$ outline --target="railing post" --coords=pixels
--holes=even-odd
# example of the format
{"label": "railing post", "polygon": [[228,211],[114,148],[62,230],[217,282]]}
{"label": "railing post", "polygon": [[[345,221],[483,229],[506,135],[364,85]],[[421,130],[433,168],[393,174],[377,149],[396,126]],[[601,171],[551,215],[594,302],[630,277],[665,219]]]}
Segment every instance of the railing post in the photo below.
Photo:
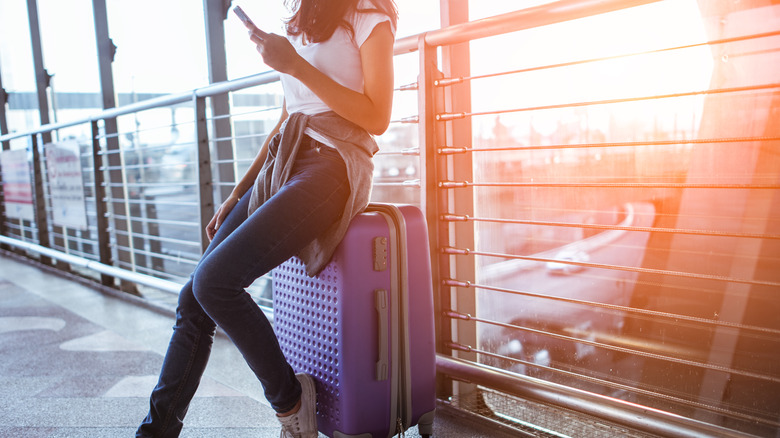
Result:
{"label": "railing post", "polygon": [[[203,0],[204,6],[206,41],[209,71],[209,83],[217,83],[227,81],[226,55],[224,29],[224,22],[227,17],[230,2],[222,0]],[[216,174],[216,180],[222,182],[236,180],[234,165],[229,161],[233,158],[232,131],[231,121],[229,117],[224,117],[230,115],[230,102],[228,94],[218,94],[210,98],[210,105],[213,116],[211,122],[213,137],[215,139],[214,152],[217,162],[213,169]],[[232,191],[232,187],[221,184],[218,188],[220,199],[226,199]]]}
{"label": "railing post", "polygon": [[[6,110],[6,104],[8,101],[8,94],[4,88],[2,84],[2,70],[0,67],[0,136],[8,135],[8,128]],[[2,150],[10,150],[10,142],[6,141],[3,141],[1,147]]]}
{"label": "railing post", "polygon": [[[430,108],[436,121],[436,147],[470,147],[472,142],[471,119],[438,120],[437,114],[469,112],[471,108],[471,88],[467,82],[436,87],[436,107]],[[468,42],[441,47],[441,76],[448,78],[461,78],[470,76],[470,52]],[[473,188],[439,189],[440,203],[439,217],[447,213],[473,217],[475,208]],[[473,165],[471,153],[440,158],[440,182],[446,177],[461,181],[473,181]],[[473,222],[448,222],[439,226],[443,233],[441,243],[466,248],[475,248],[475,230]],[[477,299],[473,289],[466,287],[444,286],[449,292],[450,300],[443,304],[462,313],[477,315]],[[476,274],[476,262],[473,256],[448,256],[448,275],[442,281],[452,278],[466,282],[474,281]],[[467,0],[449,0],[441,3],[441,16],[442,28],[469,22]],[[450,340],[464,345],[477,346],[478,342],[476,324],[455,323],[451,328]],[[452,389],[454,394],[462,398],[476,396],[476,385],[456,381]],[[451,356],[476,362],[478,358],[474,352],[452,351]],[[443,318],[445,324],[453,324],[449,318]]]}
{"label": "railing post", "polygon": [[[111,259],[110,238],[108,229],[108,225],[105,184],[102,155],[100,151],[99,129],[97,120],[91,121],[92,149],[93,171],[93,177],[95,201],[98,248],[99,260],[101,264],[111,265]],[[114,286],[114,278],[106,274],[101,274],[101,284],[105,286]]]}
{"label": "railing post", "polygon": [[[36,80],[36,91],[40,122],[42,126],[50,124],[49,113],[50,108],[47,90],[50,86],[51,76],[45,68],[43,60],[43,54],[37,0],[27,0],[28,20],[29,24],[32,54]],[[35,219],[38,235],[39,244],[46,247],[50,247],[48,224],[43,193],[43,181],[41,173],[40,158],[37,135],[33,135],[31,145],[32,149],[33,175],[35,210],[34,208]],[[43,145],[51,142],[51,134],[48,130],[40,134]],[[51,264],[52,260],[48,257],[42,256],[40,261],[45,264]]]}
{"label": "railing post", "polygon": [[[108,25],[106,0],[92,0],[99,73],[103,109],[116,108],[116,96],[113,77],[112,64],[117,49],[110,37]],[[103,133],[106,144],[106,155],[105,165],[112,169],[102,176],[108,176],[108,183],[115,181],[122,181],[125,170],[122,162],[117,117],[103,118]],[[119,233],[115,233],[117,263],[126,262],[135,270],[135,256],[132,251],[133,241],[133,232],[132,225],[126,221],[113,220],[113,227]],[[105,195],[106,203],[111,202],[110,212],[118,216],[131,215],[130,209],[122,202],[116,202],[126,198],[125,192],[122,188],[107,186],[105,178],[102,187],[109,187]],[[135,293],[135,286],[120,279],[120,288],[131,293]],[[131,247],[130,255],[121,251],[120,247]],[[108,230],[108,216],[106,216],[106,230]]]}
{"label": "railing post", "polygon": [[[34,67],[35,71],[37,100],[41,125],[44,126],[50,124],[49,113],[50,108],[48,96],[46,90],[50,85],[51,76],[45,68],[43,61],[42,45],[38,9],[36,0],[27,0],[28,18],[29,22],[31,46]],[[51,135],[49,130],[41,134],[43,144],[51,143]]]}
{"label": "railing post", "polygon": [[[447,199],[443,196],[438,184],[442,174],[446,176],[446,162],[442,161],[437,151],[439,133],[436,129],[435,111],[437,95],[434,83],[441,75],[437,67],[437,49],[425,43],[424,36],[420,36],[418,48],[420,64],[418,83],[418,99],[419,141],[421,153],[421,182],[422,186],[421,205],[428,222],[429,240],[432,268],[436,330],[436,347],[439,354],[452,355],[452,349],[447,345],[452,338],[452,327],[449,319],[441,317],[451,307],[452,289],[444,284],[444,280],[450,278],[450,258],[440,250],[447,245],[449,238],[449,224],[440,220],[442,213],[447,211]],[[452,394],[452,385],[447,381],[440,381],[437,394],[444,399]]]}
{"label": "railing post", "polygon": [[195,118],[195,133],[197,152],[197,163],[199,202],[200,234],[201,250],[205,251],[209,243],[205,229],[212,217],[214,211],[213,188],[207,118],[206,111],[206,98],[202,97],[194,96]]}
{"label": "railing post", "polygon": [[[8,135],[8,129],[6,113],[6,104],[8,100],[8,95],[2,85],[2,70],[0,67],[0,136]],[[6,224],[4,192],[0,190],[0,235],[6,235]],[[0,145],[0,151],[10,150],[10,142],[4,140]],[[2,175],[0,175],[0,186],[2,183]]]}
{"label": "railing post", "polygon": [[[48,224],[44,194],[40,155],[37,135],[32,135],[30,144],[32,160],[32,176],[34,200],[34,216],[38,237],[38,244],[46,248],[50,247]],[[40,262],[48,265],[52,263],[51,258],[45,256],[41,256]]]}

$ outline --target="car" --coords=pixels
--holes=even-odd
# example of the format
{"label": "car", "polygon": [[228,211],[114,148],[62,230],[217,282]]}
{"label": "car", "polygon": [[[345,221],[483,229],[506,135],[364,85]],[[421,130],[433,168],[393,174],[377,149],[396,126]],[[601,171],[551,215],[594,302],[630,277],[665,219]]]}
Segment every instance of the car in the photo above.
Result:
{"label": "car", "polygon": [[546,263],[546,268],[548,273],[554,275],[567,275],[582,271],[586,267],[575,263],[586,263],[590,261],[590,257],[586,252],[579,250],[573,250],[567,249],[559,252],[553,257],[558,261],[551,261]]}

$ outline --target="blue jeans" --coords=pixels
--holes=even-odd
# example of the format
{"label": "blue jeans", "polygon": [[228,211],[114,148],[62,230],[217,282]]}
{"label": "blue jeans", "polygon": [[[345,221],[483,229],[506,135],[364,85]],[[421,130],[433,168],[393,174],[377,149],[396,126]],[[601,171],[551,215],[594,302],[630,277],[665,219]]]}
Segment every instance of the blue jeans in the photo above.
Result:
{"label": "blue jeans", "polygon": [[[151,395],[149,413],[137,431],[137,437],[177,437],[181,431],[183,419],[208,361],[216,325],[220,326],[234,343],[263,386],[266,398],[277,412],[290,411],[300,398],[301,389],[293,370],[284,357],[272,327],[262,311],[244,289],[255,280],[294,255],[316,237],[326,231],[342,214],[350,191],[344,163],[336,150],[305,137],[298,153],[290,179],[279,192],[247,218],[247,209],[250,193],[246,193],[221,225],[191,277],[180,293],[174,330],[163,364],[158,383]],[[276,148],[278,138],[269,147]]]}

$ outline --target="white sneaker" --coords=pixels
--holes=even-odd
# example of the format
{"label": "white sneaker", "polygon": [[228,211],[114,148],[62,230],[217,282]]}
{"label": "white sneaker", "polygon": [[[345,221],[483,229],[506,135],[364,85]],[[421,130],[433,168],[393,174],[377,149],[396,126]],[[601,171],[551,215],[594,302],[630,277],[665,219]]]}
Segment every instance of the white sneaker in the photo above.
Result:
{"label": "white sneaker", "polygon": [[295,375],[300,383],[302,388],[301,403],[300,409],[294,414],[283,417],[277,417],[282,426],[280,438],[314,438],[318,437],[317,421],[316,416],[316,392],[314,379],[309,375],[300,373]]}

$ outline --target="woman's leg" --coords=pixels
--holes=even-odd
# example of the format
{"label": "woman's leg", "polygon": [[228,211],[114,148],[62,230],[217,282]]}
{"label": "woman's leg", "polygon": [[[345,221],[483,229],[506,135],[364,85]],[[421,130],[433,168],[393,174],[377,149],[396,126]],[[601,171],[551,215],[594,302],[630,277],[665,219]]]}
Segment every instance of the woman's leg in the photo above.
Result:
{"label": "woman's leg", "polygon": [[180,296],[176,325],[160,376],[160,382],[152,394],[150,412],[138,431],[138,436],[178,436],[189,402],[194,394],[208,359],[216,321],[233,340],[265,388],[267,397],[278,412],[285,412],[294,407],[300,397],[300,385],[283,356],[272,328],[262,312],[244,290],[254,280],[296,253],[314,238],[327,230],[341,216],[349,191],[344,163],[334,150],[318,147],[313,141],[311,146],[302,144],[290,182],[246,221],[246,212],[249,194],[245,195],[220,228]]}
{"label": "woman's leg", "polygon": [[342,214],[349,190],[345,166],[335,150],[320,146],[315,142],[302,144],[290,179],[281,190],[249,217],[203,260],[193,278],[194,295],[208,316],[228,334],[264,387],[266,397],[277,412],[286,412],[293,408],[300,397],[300,386],[291,368],[284,357],[272,327],[261,310],[244,289],[256,279],[297,253],[312,240],[326,231]]}
{"label": "woman's leg", "polygon": [[[150,396],[150,410],[137,432],[137,437],[175,437],[179,435],[188,406],[199,384],[203,372],[207,364],[215,331],[215,324],[202,308],[193,295],[191,278],[180,291],[174,330],[163,364],[158,383]],[[245,196],[243,200],[234,208],[220,228],[204,254],[202,259],[212,252],[214,248],[245,220],[249,196]],[[195,272],[201,267],[200,263]]]}

